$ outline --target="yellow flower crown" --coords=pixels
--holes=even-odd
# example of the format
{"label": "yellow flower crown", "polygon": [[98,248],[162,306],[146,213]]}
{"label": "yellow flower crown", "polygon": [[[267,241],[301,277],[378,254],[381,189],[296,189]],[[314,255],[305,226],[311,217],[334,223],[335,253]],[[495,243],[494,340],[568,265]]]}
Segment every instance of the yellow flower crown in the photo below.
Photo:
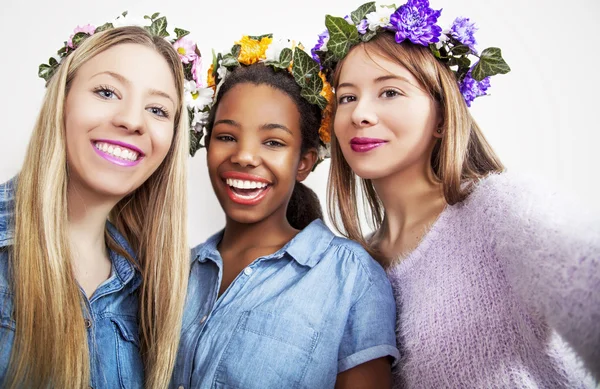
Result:
{"label": "yellow flower crown", "polygon": [[326,81],[325,76],[320,70],[319,64],[305,51],[303,46],[287,40],[279,40],[274,42],[272,34],[257,36],[244,36],[236,42],[229,53],[213,55],[213,62],[208,71],[207,86],[215,90],[215,98],[220,87],[229,73],[239,66],[248,66],[259,62],[271,66],[275,69],[284,69],[289,72],[300,87],[302,97],[312,104],[316,105],[321,109],[322,117],[319,133],[321,147],[317,164],[330,156],[329,147],[331,138],[330,129],[332,113],[333,91],[331,85]]}

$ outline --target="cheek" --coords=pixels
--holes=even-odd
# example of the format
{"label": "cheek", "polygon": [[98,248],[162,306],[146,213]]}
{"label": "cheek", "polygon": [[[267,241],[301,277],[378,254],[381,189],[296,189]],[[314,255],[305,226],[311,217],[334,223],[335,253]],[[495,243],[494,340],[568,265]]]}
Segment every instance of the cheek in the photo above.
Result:
{"label": "cheek", "polygon": [[174,139],[174,123],[170,123],[166,125],[158,125],[153,127],[150,131],[151,139],[154,153],[164,156],[169,150]]}

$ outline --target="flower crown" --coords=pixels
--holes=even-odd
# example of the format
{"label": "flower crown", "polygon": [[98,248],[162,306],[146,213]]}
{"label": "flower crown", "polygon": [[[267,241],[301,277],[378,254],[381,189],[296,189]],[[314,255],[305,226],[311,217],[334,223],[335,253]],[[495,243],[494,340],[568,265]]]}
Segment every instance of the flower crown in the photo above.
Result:
{"label": "flower crown", "polygon": [[[366,3],[344,18],[326,15],[325,24],[327,28],[319,37],[319,41],[311,51],[315,60],[319,62],[324,73],[330,78],[338,62],[345,57],[353,46],[362,42],[367,42],[381,32],[388,31],[395,33],[395,42],[400,43],[408,40],[414,44],[428,47],[437,59],[451,68],[454,73],[467,106],[477,97],[485,95],[490,85],[489,79],[492,75],[509,73],[510,69],[502,57],[500,49],[493,47],[484,49],[479,55],[475,47],[476,41],[473,34],[478,30],[475,24],[465,17],[459,17],[455,19],[450,29],[444,31],[436,24],[442,10],[434,10],[430,8],[428,0],[408,0],[406,4],[402,5],[396,9],[396,5],[376,7],[375,2]],[[471,56],[478,57],[477,62],[471,67]]]}
{"label": "flower crown", "polygon": [[57,52],[56,56],[50,58],[47,64],[41,64],[37,75],[47,81],[54,75],[63,59],[70,55],[87,38],[102,31],[123,26],[137,26],[142,27],[155,36],[163,37],[171,44],[178,54],[183,66],[185,81],[185,101],[189,116],[191,138],[190,143],[190,154],[192,155],[196,152],[198,140],[194,129],[201,125],[202,120],[207,117],[213,95],[213,90],[204,86],[201,75],[202,58],[196,44],[188,36],[190,32],[179,28],[168,31],[166,18],[158,13],[148,16],[144,16],[143,19],[128,17],[128,12],[124,12],[113,21],[106,23],[98,27],[89,24],[84,26],[77,26],[71,36]]}
{"label": "flower crown", "polygon": [[333,91],[324,74],[320,71],[319,64],[305,51],[303,46],[287,40],[280,40],[274,41],[272,34],[257,36],[244,36],[234,44],[229,53],[213,55],[213,62],[208,71],[207,84],[215,90],[215,96],[229,73],[239,66],[248,66],[259,62],[272,67],[276,71],[281,70],[289,72],[301,89],[301,95],[305,100],[321,109],[322,117],[319,133],[320,142],[319,155],[316,165],[330,156],[329,148],[330,138],[330,124],[332,112]]}

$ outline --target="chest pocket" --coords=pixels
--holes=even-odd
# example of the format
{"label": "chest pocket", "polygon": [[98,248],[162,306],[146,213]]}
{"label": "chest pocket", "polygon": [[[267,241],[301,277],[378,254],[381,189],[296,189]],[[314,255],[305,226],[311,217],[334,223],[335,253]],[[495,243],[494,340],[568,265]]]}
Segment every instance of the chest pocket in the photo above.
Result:
{"label": "chest pocket", "polygon": [[114,326],[116,341],[115,347],[117,354],[117,371],[119,379],[120,388],[126,389],[133,388],[143,388],[143,366],[140,354],[138,330],[137,324],[135,320],[129,320],[114,316],[111,320]]}
{"label": "chest pocket", "polygon": [[255,311],[243,312],[239,320],[234,333],[228,343],[217,368],[213,385],[213,389],[264,389],[297,388],[301,386],[304,377],[319,338],[318,332],[296,320],[291,320],[267,313]]}

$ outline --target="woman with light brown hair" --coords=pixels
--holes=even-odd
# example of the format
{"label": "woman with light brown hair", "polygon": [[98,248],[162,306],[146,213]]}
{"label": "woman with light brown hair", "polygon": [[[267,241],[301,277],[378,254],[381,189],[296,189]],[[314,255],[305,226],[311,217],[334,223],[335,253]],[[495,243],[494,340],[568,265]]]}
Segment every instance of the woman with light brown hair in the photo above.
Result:
{"label": "woman with light brown hair", "polygon": [[174,45],[186,48],[183,29],[167,41],[166,20],[155,13],[146,27],[115,27],[124,22],[125,14],[113,24],[79,27],[54,59],[40,67],[40,76],[47,80],[46,95],[33,132],[22,169],[16,178],[0,186],[0,386],[11,388],[111,388],[166,387],[175,361],[189,266],[189,252],[186,229],[186,161],[189,145],[188,111],[184,105],[184,66],[192,67],[192,60],[184,60],[185,50],[175,50]]}
{"label": "woman with light brown hair", "polygon": [[[396,333],[400,359],[394,370],[395,388],[592,387],[600,375],[600,235],[598,223],[582,224],[582,216],[561,203],[549,192],[506,172],[467,109],[476,97],[488,94],[489,77],[510,71],[497,47],[478,51],[473,34],[477,27],[467,18],[457,18],[450,29],[443,32],[436,22],[442,11],[431,9],[427,0],[411,0],[398,8],[365,4],[345,18],[326,17],[327,29],[312,52],[331,79],[336,95],[335,117],[333,121],[329,198],[330,212],[339,231],[367,248],[386,270],[395,292],[398,316]],[[373,235],[363,236],[358,198],[363,197],[366,213],[374,228]]]}

